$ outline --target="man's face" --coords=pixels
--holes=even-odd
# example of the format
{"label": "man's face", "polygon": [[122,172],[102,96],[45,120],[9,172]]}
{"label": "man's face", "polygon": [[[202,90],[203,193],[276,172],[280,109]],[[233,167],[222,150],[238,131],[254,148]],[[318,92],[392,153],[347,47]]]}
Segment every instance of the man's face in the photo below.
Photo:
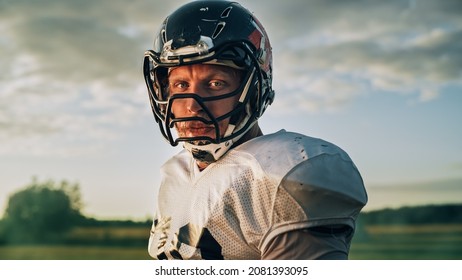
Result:
{"label": "man's face", "polygon": [[[172,97],[176,94],[194,94],[203,98],[208,97],[218,96],[229,93],[238,89],[241,79],[239,71],[229,67],[217,65],[203,64],[196,64],[174,68],[169,74],[169,93]],[[184,99],[175,99],[172,104],[172,112],[175,118],[192,117],[200,117],[208,120],[210,119],[202,107],[192,98],[186,98]],[[189,137],[206,136],[214,139],[216,135],[214,124],[207,125],[200,121],[188,121],[176,123],[176,128],[179,137]],[[234,109],[241,94],[238,94],[231,97],[212,101],[205,102],[205,106],[215,118],[219,117],[229,112]],[[223,136],[227,127],[229,122],[229,117],[219,122],[220,136]]]}

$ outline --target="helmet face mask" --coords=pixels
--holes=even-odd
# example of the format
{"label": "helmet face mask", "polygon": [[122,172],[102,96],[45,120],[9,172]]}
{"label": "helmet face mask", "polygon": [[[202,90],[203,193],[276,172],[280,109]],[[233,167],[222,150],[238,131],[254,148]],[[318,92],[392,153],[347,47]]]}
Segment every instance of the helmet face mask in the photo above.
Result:
{"label": "helmet face mask", "polygon": [[[271,49],[269,41],[263,28],[252,14],[238,4],[224,1],[195,1],[180,8],[165,20],[161,27],[154,45],[154,50],[145,51],[143,70],[153,113],[163,136],[171,145],[175,146],[182,142],[197,160],[205,162],[213,162],[219,158],[254,125],[275,96],[271,88]],[[231,92],[211,97],[202,97],[195,92],[169,95],[168,78],[169,72],[176,67],[193,64],[210,64],[230,67],[243,73],[240,85],[237,89]],[[176,135],[172,130],[177,124],[186,122],[201,122],[206,125],[215,127],[214,137],[202,136],[187,137]],[[176,117],[172,111],[172,104],[186,99],[193,99],[202,109],[206,117]],[[238,101],[232,110],[220,116],[214,116],[207,107],[212,102],[231,100],[238,97]],[[220,130],[220,122],[229,119],[228,128]]]}
{"label": "helmet face mask", "polygon": [[[250,86],[253,84],[260,84],[257,80],[258,75],[254,74],[259,70],[254,66],[250,66],[241,69],[249,69],[248,71],[238,70],[243,72],[240,86],[235,90],[231,92],[211,97],[202,97],[196,93],[185,93],[170,95],[168,85],[168,68],[177,67],[178,65],[174,66],[162,67],[159,62],[157,67],[151,68],[152,70],[145,69],[146,75],[149,75],[148,84],[150,94],[149,94],[154,115],[164,136],[173,147],[184,141],[192,141],[205,140],[217,144],[221,142],[230,140],[232,137],[224,135],[224,131],[220,131],[218,123],[230,117],[230,123],[236,125],[242,118],[246,114],[245,109],[245,104],[256,104],[256,100],[255,87]],[[174,137],[171,130],[178,122],[197,121],[203,122],[206,125],[214,125],[216,133],[214,138],[208,137],[191,137],[187,138],[181,137]],[[193,99],[200,106],[207,116],[205,118],[199,117],[175,117],[172,111],[173,103],[186,99]],[[232,111],[226,113],[220,116],[214,116],[209,110],[207,105],[208,103],[226,99],[230,99],[239,95],[239,101]],[[155,64],[151,53],[147,51],[145,59],[145,67]],[[223,65],[216,56],[212,56],[211,60],[203,61],[202,64]],[[240,132],[236,131],[233,136],[243,133],[248,127],[243,127]],[[256,120],[258,117],[255,111],[250,117]],[[179,65],[188,65],[183,63]],[[251,61],[248,65],[252,65]]]}

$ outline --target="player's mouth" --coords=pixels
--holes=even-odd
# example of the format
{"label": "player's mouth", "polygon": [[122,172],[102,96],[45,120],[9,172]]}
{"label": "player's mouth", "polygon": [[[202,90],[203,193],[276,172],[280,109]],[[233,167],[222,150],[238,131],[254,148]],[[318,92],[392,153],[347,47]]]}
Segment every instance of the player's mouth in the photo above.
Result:
{"label": "player's mouth", "polygon": [[207,136],[211,137],[215,136],[215,127],[213,126],[208,126],[201,122],[197,123],[189,123],[185,122],[178,125],[178,131],[182,136],[183,137],[190,137]]}
{"label": "player's mouth", "polygon": [[213,127],[209,127],[203,126],[201,127],[190,127],[186,128],[187,133],[191,134],[195,136],[205,135],[211,133],[209,132],[214,131],[214,129]]}

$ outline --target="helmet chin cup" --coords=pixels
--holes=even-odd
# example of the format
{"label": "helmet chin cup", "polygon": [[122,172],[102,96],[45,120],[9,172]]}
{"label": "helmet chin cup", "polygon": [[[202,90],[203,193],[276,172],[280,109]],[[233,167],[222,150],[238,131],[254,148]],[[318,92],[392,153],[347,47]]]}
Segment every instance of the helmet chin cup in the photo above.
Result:
{"label": "helmet chin cup", "polygon": [[255,122],[249,126],[245,132],[237,136],[230,140],[218,143],[209,143],[204,145],[200,143],[196,143],[188,141],[184,142],[183,147],[190,152],[195,160],[209,164],[214,162],[221,158],[233,145],[235,143],[257,122]]}
{"label": "helmet chin cup", "polygon": [[[156,121],[163,136],[171,145],[175,146],[182,142],[185,149],[189,150],[196,160],[204,162],[214,162],[226,153],[257,121],[274,98],[274,92],[271,87],[272,81],[272,52],[268,37],[263,27],[253,14],[235,2],[221,1],[194,1],[179,8],[164,20],[156,37],[153,49],[145,52],[143,70],[152,110]],[[192,64],[211,64],[222,65],[238,69],[246,73],[241,85],[236,91],[216,97],[202,98],[193,93],[168,96],[168,74],[171,68]],[[172,130],[178,122],[199,121],[215,128],[214,136],[176,137]],[[193,98],[202,107],[207,117],[176,118],[171,111],[172,103],[181,98]],[[213,116],[207,108],[207,102],[227,98],[236,95],[240,96],[237,106],[231,111],[221,116]],[[229,125],[225,132],[220,131],[219,122],[229,117]],[[207,10],[202,9],[207,6]]]}
{"label": "helmet chin cup", "polygon": [[211,143],[204,145],[196,145],[190,142],[184,142],[183,147],[191,153],[195,160],[209,164],[216,161],[223,155],[227,152],[229,148],[232,144],[232,140],[228,140],[230,141],[222,142],[217,144]]}

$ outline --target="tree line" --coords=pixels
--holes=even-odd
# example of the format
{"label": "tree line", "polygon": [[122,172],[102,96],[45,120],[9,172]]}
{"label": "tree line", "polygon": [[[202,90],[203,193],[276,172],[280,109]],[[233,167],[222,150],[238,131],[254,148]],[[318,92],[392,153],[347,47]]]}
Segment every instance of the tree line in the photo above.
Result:
{"label": "tree line", "polygon": [[[0,222],[0,244],[54,243],[68,242],[67,233],[76,227],[144,227],[149,230],[151,223],[149,219],[143,222],[136,222],[128,220],[122,221],[104,221],[82,215],[83,204],[78,184],[72,184],[66,181],[56,182],[51,180],[40,182],[33,178],[31,183],[9,197],[8,204],[3,218]],[[450,204],[448,205],[431,205],[411,207],[404,207],[396,209],[385,209],[361,213],[358,220],[357,235],[368,225],[401,225],[462,223],[462,204]]]}
{"label": "tree line", "polygon": [[428,205],[408,207],[408,206],[395,209],[388,208],[384,209],[361,213],[359,218],[361,223],[365,225],[401,225],[434,224],[462,224],[462,204],[446,204],[444,205]]}
{"label": "tree line", "polygon": [[83,205],[81,197],[80,188],[78,184],[72,184],[66,181],[57,182],[50,180],[41,182],[34,178],[31,183],[13,194],[9,197],[7,206],[2,220],[0,220],[0,244],[25,244],[48,243],[64,243],[68,241],[66,234],[75,227],[132,227],[141,226],[149,228],[151,221],[137,222],[128,220],[120,221],[106,221],[84,216],[82,212]]}

